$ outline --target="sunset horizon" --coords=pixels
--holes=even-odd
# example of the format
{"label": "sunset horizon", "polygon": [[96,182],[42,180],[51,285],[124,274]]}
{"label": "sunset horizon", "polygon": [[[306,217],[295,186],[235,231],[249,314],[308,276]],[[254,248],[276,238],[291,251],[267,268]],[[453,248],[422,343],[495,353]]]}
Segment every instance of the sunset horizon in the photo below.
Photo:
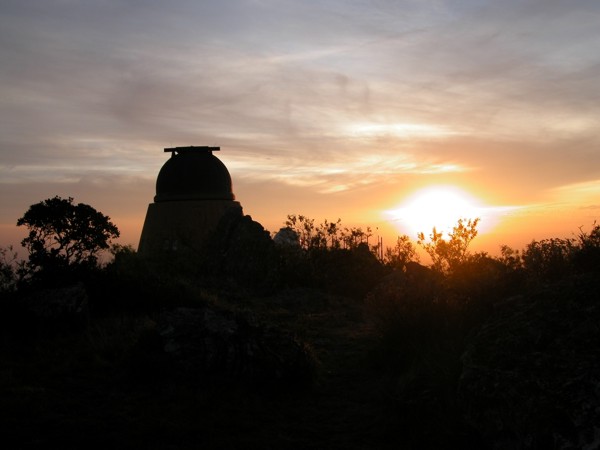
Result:
{"label": "sunset horizon", "polygon": [[367,450],[372,449],[600,449],[600,427],[600,0],[174,0],[0,0],[0,381],[3,441],[14,448]]}

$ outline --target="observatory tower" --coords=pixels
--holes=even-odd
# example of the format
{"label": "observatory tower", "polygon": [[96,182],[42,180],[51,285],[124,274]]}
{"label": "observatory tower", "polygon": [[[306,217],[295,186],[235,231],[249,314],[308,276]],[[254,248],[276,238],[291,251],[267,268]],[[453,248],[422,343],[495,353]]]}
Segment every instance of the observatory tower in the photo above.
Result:
{"label": "observatory tower", "polygon": [[149,256],[189,250],[199,250],[216,227],[225,214],[236,214],[243,215],[240,203],[236,201],[232,189],[231,177],[225,165],[212,153],[220,147],[197,146],[168,148],[163,151],[171,153],[171,157],[165,163],[158,174],[154,202],[149,205],[142,232],[138,252],[142,255]]}

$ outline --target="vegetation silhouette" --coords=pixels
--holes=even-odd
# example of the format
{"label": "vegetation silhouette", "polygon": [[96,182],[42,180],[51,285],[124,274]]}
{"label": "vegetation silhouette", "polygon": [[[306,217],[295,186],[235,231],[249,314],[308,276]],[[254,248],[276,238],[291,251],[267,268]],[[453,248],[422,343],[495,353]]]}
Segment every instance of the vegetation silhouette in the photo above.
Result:
{"label": "vegetation silhouette", "polygon": [[[414,243],[408,236],[399,236],[393,246],[383,249],[380,241],[372,244],[372,229],[345,227],[340,219],[319,223],[303,215],[289,215],[281,231],[272,236],[250,217],[224,218],[205,248],[166,258],[141,257],[131,246],[112,245],[113,259],[102,265],[98,256],[119,233],[115,225],[90,206],[57,197],[33,205],[18,222],[31,230],[23,245],[29,252],[29,261],[19,261],[10,247],[0,251],[0,310],[1,330],[0,413],[5,439],[29,448],[40,446],[147,448],[317,448],[340,449],[379,448],[582,448],[593,444],[600,402],[594,390],[600,380],[597,350],[600,314],[600,225],[567,239],[557,238],[531,242],[522,251],[501,245],[499,256],[471,252],[468,247],[477,234],[478,219],[461,219],[446,238],[435,229]],[[417,245],[431,257],[430,266],[419,264]],[[49,274],[62,274],[59,284]]]}
{"label": "vegetation silhouette", "polygon": [[471,242],[477,235],[477,226],[480,219],[464,219],[460,218],[458,223],[449,234],[449,239],[443,239],[443,232],[438,232],[434,226],[428,241],[423,232],[419,233],[417,242],[428,254],[432,261],[432,269],[446,273],[451,273],[467,260],[469,256],[468,251],[468,247]]}
{"label": "vegetation silhouette", "polygon": [[74,204],[71,197],[66,199],[56,196],[30,206],[23,216],[17,220],[17,226],[25,226],[28,230],[28,236],[22,240],[21,245],[27,249],[29,256],[27,264],[28,274],[37,278],[43,278],[47,281],[61,278],[70,272],[79,272],[95,268],[98,262],[98,256],[100,252],[109,248],[112,239],[118,238],[120,234],[118,228],[110,222],[110,218],[104,215],[89,205],[82,203]]}

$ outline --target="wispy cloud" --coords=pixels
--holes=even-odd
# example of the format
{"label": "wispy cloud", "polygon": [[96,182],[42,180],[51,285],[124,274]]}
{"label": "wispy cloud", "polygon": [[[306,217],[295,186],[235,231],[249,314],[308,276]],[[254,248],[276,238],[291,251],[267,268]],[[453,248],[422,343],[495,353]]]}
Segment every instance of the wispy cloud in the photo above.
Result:
{"label": "wispy cloud", "polygon": [[[429,180],[451,176],[496,193],[507,204],[541,202],[554,186],[570,186],[596,179],[600,160],[600,88],[600,5],[595,1],[562,2],[545,0],[493,2],[472,1],[450,2],[406,0],[377,2],[237,0],[222,2],[145,2],[110,0],[98,2],[48,0],[40,3],[4,0],[0,17],[0,173],[4,188],[19,196],[19,187],[36,180],[47,186],[80,184],[82,190],[94,187],[84,182],[90,177],[124,176],[144,183],[154,178],[164,159],[161,149],[166,146],[211,144],[223,146],[222,158],[243,187],[269,180],[281,187],[302,188],[307,193],[341,194],[376,186],[401,185],[420,177]],[[562,197],[586,196],[572,187]]]}

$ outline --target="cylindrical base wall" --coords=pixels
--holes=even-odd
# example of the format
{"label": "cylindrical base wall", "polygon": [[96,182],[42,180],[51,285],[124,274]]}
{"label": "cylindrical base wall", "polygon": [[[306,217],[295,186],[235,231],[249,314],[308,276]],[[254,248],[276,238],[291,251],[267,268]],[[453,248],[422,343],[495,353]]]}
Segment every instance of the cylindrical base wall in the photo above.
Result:
{"label": "cylindrical base wall", "polygon": [[223,216],[227,213],[238,213],[243,216],[242,208],[239,202],[227,200],[195,200],[189,201],[157,202],[149,205],[142,232],[138,249],[138,253],[145,256],[159,255],[168,252],[179,252],[187,250],[198,250],[205,244],[206,240],[215,229]]}

